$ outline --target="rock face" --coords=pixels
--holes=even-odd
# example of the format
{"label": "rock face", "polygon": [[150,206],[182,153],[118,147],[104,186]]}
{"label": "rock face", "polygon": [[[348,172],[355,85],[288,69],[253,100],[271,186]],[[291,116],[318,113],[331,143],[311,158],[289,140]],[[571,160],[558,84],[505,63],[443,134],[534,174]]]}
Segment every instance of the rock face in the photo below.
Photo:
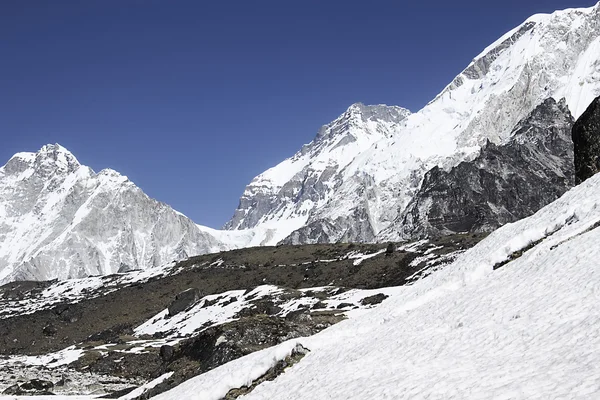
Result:
{"label": "rock face", "polygon": [[0,283],[16,280],[43,280],[87,277],[91,275],[103,275],[135,269],[145,269],[197,254],[226,249],[222,242],[167,205],[150,198],[124,176],[108,168],[98,173],[83,165],[67,150],[59,145],[47,145],[36,153],[17,153],[0,170]]}
{"label": "rock face", "polygon": [[572,131],[572,138],[574,145],[574,156],[576,183],[581,183],[593,175],[600,171],[600,97],[597,97],[588,108],[576,122]]}
{"label": "rock face", "polygon": [[293,156],[256,177],[246,188],[232,220],[226,225],[227,229],[262,229],[263,243],[274,243],[361,242],[378,240],[383,232],[395,225],[421,186],[426,173],[435,167],[447,171],[461,163],[475,158],[488,141],[503,147],[511,141],[515,126],[547,98],[564,99],[575,118],[580,116],[592,100],[600,94],[600,70],[597,56],[600,52],[600,6],[535,15],[490,45],[434,99],[421,110],[412,114],[403,109],[384,106],[353,105],[336,120],[322,129],[313,141]]}
{"label": "rock face", "polygon": [[456,232],[491,231],[505,224],[527,217],[558,198],[574,185],[573,145],[570,139],[571,128],[574,122],[564,100],[558,103],[550,98],[537,107],[531,114],[517,125],[510,141],[505,145],[499,146],[488,142],[474,160],[463,162],[448,171],[435,167],[426,174],[422,186],[396,223],[397,235],[390,229],[381,236],[410,238],[451,234]]}

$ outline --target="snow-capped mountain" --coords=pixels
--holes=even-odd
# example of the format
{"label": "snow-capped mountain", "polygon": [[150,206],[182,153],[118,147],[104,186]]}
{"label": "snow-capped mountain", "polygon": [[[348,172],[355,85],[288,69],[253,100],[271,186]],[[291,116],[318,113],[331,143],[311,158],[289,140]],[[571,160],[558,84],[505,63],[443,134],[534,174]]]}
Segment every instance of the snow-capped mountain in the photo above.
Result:
{"label": "snow-capped mountain", "polygon": [[108,168],[97,173],[88,167],[81,165],[73,154],[60,145],[46,145],[36,153],[17,153],[0,170],[0,283],[16,280],[38,280],[75,278],[93,275],[103,275],[134,269],[144,269],[194,255],[228,248],[210,233],[170,207],[150,198],[124,176]]}
{"label": "snow-capped mountain", "polygon": [[348,241],[373,241],[400,216],[420,187],[424,174],[435,166],[447,171],[462,161],[475,158],[483,145],[489,141],[497,145],[504,145],[509,141],[516,125],[546,99],[552,97],[558,101],[564,97],[571,113],[577,118],[600,91],[600,4],[590,8],[571,9],[533,16],[486,48],[433,100],[419,112],[412,114],[399,107],[353,105],[335,121],[321,129],[315,139],[292,157],[256,177],[247,187],[232,220],[226,225],[226,229],[258,228],[265,234],[261,243],[275,243],[283,239],[289,243],[302,243]]}
{"label": "snow-capped mountain", "polygon": [[[264,244],[275,244],[308,223],[314,211],[325,207],[336,190],[344,184],[343,172],[354,160],[381,140],[389,139],[403,126],[411,111],[403,108],[383,105],[368,106],[358,103],[349,107],[347,111],[334,121],[322,127],[313,141],[305,146],[291,158],[261,174],[249,184],[240,200],[240,204],[233,217],[226,225],[225,229],[270,228],[264,235]],[[356,225],[355,230],[371,229],[367,226]]]}

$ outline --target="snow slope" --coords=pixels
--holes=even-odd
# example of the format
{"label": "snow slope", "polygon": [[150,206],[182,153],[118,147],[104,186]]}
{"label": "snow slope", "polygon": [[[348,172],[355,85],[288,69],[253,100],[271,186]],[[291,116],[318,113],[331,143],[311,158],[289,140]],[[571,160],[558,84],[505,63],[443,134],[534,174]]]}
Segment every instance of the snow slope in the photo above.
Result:
{"label": "snow slope", "polygon": [[590,8],[571,9],[533,16],[489,46],[434,99],[419,112],[412,114],[398,107],[353,105],[335,121],[323,127],[315,139],[292,157],[258,176],[247,186],[232,220],[226,225],[226,229],[264,228],[267,224],[278,229],[277,233],[263,238],[262,243],[272,244],[285,236],[287,242],[298,243],[349,241],[374,241],[382,230],[386,229],[403,210],[416,192],[426,171],[437,165],[447,169],[475,156],[487,139],[498,145],[506,143],[516,124],[547,98],[554,97],[557,101],[564,97],[571,112],[576,119],[600,92],[600,4]]}
{"label": "snow slope", "polygon": [[590,399],[600,397],[600,274],[598,270],[600,254],[600,178],[599,173],[529,218],[506,225],[460,256],[450,266],[406,287],[374,309],[352,319],[340,323],[310,338],[297,339],[234,361],[188,381],[156,398],[161,400],[202,398],[208,400],[221,398],[229,389],[249,384],[290,353],[297,342],[311,350],[302,360],[273,381],[263,382],[243,399],[423,399],[546,399],[553,398]]}
{"label": "snow slope", "polygon": [[106,169],[96,173],[89,168],[80,164],[73,154],[60,145],[46,145],[36,153],[17,153],[0,170],[0,283],[22,279],[37,280],[79,278],[91,275],[104,275],[134,269],[145,269],[194,255],[227,249],[228,246],[167,205],[150,198],[124,176],[112,170]]}

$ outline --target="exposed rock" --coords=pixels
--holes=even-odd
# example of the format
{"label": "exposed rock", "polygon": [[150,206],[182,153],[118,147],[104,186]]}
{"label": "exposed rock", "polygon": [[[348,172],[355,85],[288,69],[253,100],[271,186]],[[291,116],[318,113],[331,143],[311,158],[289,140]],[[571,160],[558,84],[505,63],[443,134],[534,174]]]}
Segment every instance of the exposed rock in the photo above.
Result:
{"label": "exposed rock", "polygon": [[54,336],[57,332],[57,331],[56,327],[52,324],[49,324],[43,327],[43,334],[47,336]]}
{"label": "exposed rock", "polygon": [[384,300],[390,296],[380,293],[364,298],[360,301],[361,304],[366,306],[367,305],[374,305],[379,304]]}
{"label": "exposed rock", "polygon": [[54,386],[53,382],[37,379],[33,379],[28,381],[21,383],[16,384],[9,387],[3,391],[3,394],[10,395],[52,395],[51,391],[53,390]]}
{"label": "exposed rock", "polygon": [[186,309],[191,306],[195,303],[202,297],[200,291],[196,288],[190,288],[178,294],[173,302],[169,305],[168,310],[169,316],[172,316]]}
{"label": "exposed rock", "polygon": [[233,400],[249,393],[262,383],[266,381],[272,381],[284,372],[288,368],[299,362],[310,350],[307,349],[300,344],[297,344],[290,355],[284,359],[279,361],[272,367],[261,377],[253,381],[251,385],[239,388],[231,389],[225,396],[224,400]]}
{"label": "exposed rock", "polygon": [[57,306],[54,310],[55,314],[59,315],[59,319],[65,322],[72,323],[76,322],[80,317],[79,313],[75,309],[71,307],[67,304]]}
{"label": "exposed rock", "polygon": [[564,194],[574,184],[573,147],[570,137],[573,120],[564,100],[558,103],[552,98],[546,100],[516,126],[509,144],[501,146],[488,142],[474,160],[463,162],[448,171],[435,167],[426,174],[422,186],[390,232],[396,230],[405,238],[431,237],[459,232],[489,232],[505,224],[527,217]]}
{"label": "exposed rock", "polygon": [[575,123],[572,130],[572,138],[574,145],[574,161],[575,167],[576,183],[579,184],[600,171],[600,97],[597,97],[590,105],[587,109]]}
{"label": "exposed rock", "polygon": [[162,347],[161,345],[159,352],[160,356],[163,361],[167,362],[171,360],[174,354],[174,350],[173,346],[167,345],[163,345]]}

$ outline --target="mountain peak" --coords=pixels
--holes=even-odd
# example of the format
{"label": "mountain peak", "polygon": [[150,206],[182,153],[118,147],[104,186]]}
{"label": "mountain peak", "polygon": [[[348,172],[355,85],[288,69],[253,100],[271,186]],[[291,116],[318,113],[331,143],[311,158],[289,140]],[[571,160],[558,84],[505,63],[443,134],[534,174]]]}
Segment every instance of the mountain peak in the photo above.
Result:
{"label": "mountain peak", "polygon": [[367,105],[360,102],[352,104],[340,118],[342,119],[354,117],[360,117],[363,122],[372,119],[376,119],[391,122],[398,122],[404,119],[411,114],[410,110],[397,106],[390,106],[385,104]]}
{"label": "mountain peak", "polygon": [[46,169],[55,169],[61,171],[71,172],[77,169],[81,165],[75,156],[67,149],[59,144],[48,144],[43,146],[35,155],[35,160],[36,166]]}

